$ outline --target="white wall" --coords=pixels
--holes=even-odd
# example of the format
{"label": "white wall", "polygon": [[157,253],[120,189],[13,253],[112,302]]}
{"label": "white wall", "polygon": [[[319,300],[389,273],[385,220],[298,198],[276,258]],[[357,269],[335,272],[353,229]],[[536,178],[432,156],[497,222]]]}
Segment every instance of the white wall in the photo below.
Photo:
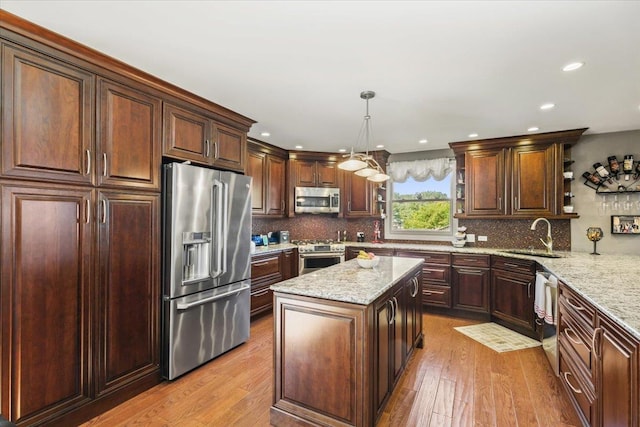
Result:
{"label": "white wall", "polygon": [[[640,209],[636,203],[631,211],[603,212],[597,208],[604,196],[583,184],[584,180],[581,176],[583,172],[588,171],[593,172],[593,163],[598,162],[606,164],[608,156],[615,155],[621,161],[626,154],[632,154],[636,161],[640,160],[640,130],[591,135],[584,135],[572,149],[572,157],[575,161],[572,168],[576,177],[571,189],[575,195],[574,202],[575,210],[581,217],[571,221],[571,243],[573,251],[593,251],[593,243],[586,238],[586,229],[591,226],[596,226],[602,228],[604,235],[603,239],[597,243],[598,252],[605,254],[631,254],[640,255],[640,235],[611,235],[611,215],[615,214],[640,216]],[[631,198],[634,202],[640,201],[640,193],[630,193]],[[626,193],[617,197],[621,203],[626,199]],[[607,199],[611,200],[614,196],[606,195]]]}

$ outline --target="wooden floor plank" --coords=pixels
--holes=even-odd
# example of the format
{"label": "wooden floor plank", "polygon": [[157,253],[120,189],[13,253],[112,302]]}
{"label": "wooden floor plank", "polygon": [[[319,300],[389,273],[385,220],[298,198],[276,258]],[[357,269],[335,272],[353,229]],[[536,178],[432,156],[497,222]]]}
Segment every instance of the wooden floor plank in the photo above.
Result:
{"label": "wooden floor plank", "polygon": [[[541,348],[499,354],[456,331],[453,327],[474,324],[471,320],[424,314],[425,348],[416,350],[410,360],[378,423],[378,427],[477,426],[556,426],[575,427],[581,425],[576,414],[559,382],[550,369]],[[174,381],[162,383],[84,424],[93,427],[112,426],[260,427],[269,427],[269,410],[272,398],[273,318],[268,315],[252,320],[250,341]]]}

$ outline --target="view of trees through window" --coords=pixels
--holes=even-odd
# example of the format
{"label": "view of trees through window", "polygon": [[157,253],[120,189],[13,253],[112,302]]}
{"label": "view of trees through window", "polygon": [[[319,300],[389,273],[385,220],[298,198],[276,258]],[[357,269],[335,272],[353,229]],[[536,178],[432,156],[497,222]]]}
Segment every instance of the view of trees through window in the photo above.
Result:
{"label": "view of trees through window", "polygon": [[393,230],[444,232],[451,232],[451,211],[452,207],[451,188],[451,173],[441,181],[437,181],[431,178],[423,182],[418,182],[409,177],[404,183],[392,182],[391,212],[392,216],[391,221]]}

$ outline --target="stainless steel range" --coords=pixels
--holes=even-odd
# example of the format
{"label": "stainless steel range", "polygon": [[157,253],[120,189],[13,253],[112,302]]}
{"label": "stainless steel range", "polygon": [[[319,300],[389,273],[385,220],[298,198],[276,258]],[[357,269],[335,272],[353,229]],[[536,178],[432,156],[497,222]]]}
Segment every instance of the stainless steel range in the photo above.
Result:
{"label": "stainless steel range", "polygon": [[337,243],[330,240],[304,240],[300,241],[295,241],[291,242],[298,245],[299,261],[299,275],[308,273],[333,265],[344,262],[345,256],[345,245],[341,243]]}

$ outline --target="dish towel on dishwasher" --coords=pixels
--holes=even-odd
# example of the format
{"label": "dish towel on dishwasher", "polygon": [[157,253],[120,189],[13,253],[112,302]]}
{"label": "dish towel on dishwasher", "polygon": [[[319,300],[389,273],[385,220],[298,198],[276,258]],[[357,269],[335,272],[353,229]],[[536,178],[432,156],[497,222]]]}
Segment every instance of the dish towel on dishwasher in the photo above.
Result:
{"label": "dish towel on dishwasher", "polygon": [[556,316],[554,304],[554,296],[557,295],[557,279],[555,276],[551,275],[547,278],[544,273],[538,272],[536,275],[535,289],[534,308],[535,313],[547,323],[552,324],[556,324]]}

